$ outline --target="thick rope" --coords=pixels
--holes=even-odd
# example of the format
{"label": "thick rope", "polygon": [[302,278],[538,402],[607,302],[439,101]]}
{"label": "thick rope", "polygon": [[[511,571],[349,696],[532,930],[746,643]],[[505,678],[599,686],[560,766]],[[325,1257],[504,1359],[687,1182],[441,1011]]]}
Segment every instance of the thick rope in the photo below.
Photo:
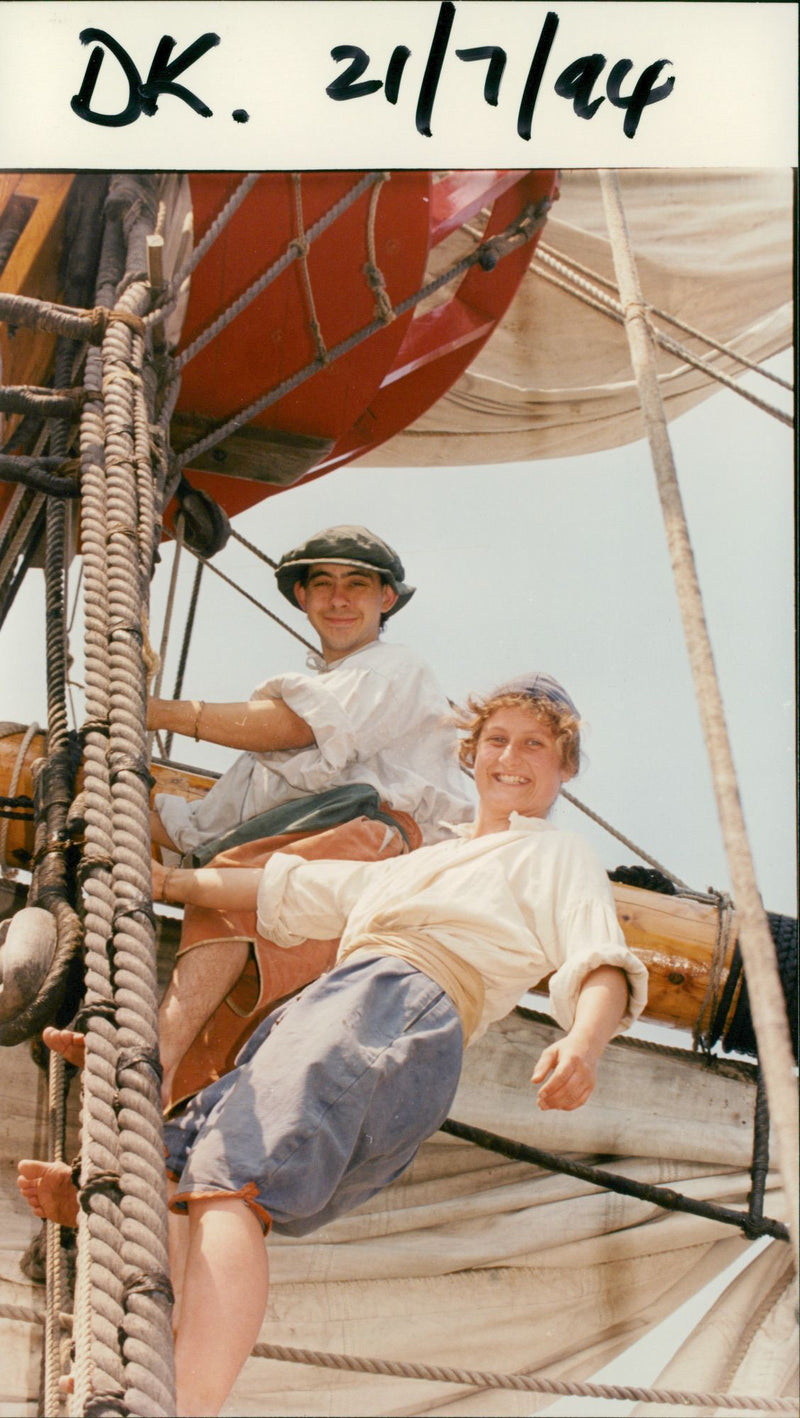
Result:
{"label": "thick rope", "polygon": [[798,1213],[800,1209],[798,1166],[798,1103],[790,1033],[771,935],[758,888],[738,790],[735,770],[690,539],[672,455],[650,337],[615,173],[602,169],[600,178],[620,292],[624,303],[631,356],[638,383],[667,534],[667,540],[710,765],[739,923],[739,941],[751,996],[752,1017],[771,1110],[792,1235],[795,1264],[798,1268]]}
{"label": "thick rope", "polygon": [[99,306],[88,312],[74,308],[15,294],[0,293],[0,319],[11,325],[28,327],[49,332],[69,340],[88,341],[93,344],[101,344],[108,322],[119,322],[141,328],[141,320],[130,312],[105,309]]}
{"label": "thick rope", "polygon": [[[44,1413],[57,1413],[59,1400],[58,1381],[62,1371],[60,1315],[64,1308],[65,1281],[60,1226],[48,1220],[45,1224],[46,1238],[46,1311],[44,1338]],[[53,1161],[64,1161],[64,1152],[66,1112],[65,1104],[67,1083],[65,1060],[59,1053],[50,1052],[48,1060],[48,1160]]]}
{"label": "thick rope", "polygon": [[[109,719],[109,754],[114,852],[114,981],[119,1047],[117,1071],[123,1279],[142,1273],[152,1282],[140,1288],[124,1287],[123,1352],[125,1363],[125,1400],[130,1411],[172,1412],[175,1404],[168,1308],[163,1303],[159,1277],[167,1273],[166,1210],[159,1082],[156,1069],[145,1062],[158,1056],[154,918],[151,906],[149,792],[145,728],[146,678],[142,655],[143,625],[151,556],[142,539],[147,516],[141,516],[142,462],[150,452],[142,447],[142,362],[145,344],[135,328],[123,322],[111,325],[103,347],[103,388],[105,401],[106,435],[110,714]],[[147,283],[138,280],[126,289],[120,304],[139,316],[150,298]]]}
{"label": "thick rope", "polygon": [[763,1234],[782,1240],[788,1239],[788,1231],[783,1223],[768,1219],[757,1219],[748,1214],[711,1202],[699,1201],[666,1187],[638,1181],[603,1168],[572,1161],[567,1157],[509,1139],[476,1127],[447,1118],[440,1130],[489,1151],[516,1161],[521,1161],[569,1176],[607,1190],[637,1199],[668,1211],[682,1212],[740,1227],[750,1239]]}
{"label": "thick rope", "polygon": [[70,419],[79,414],[83,397],[83,388],[56,389],[44,387],[26,386],[6,386],[0,390],[0,410],[9,413],[33,414],[38,417],[62,417]]}
{"label": "thick rope", "polygon": [[503,1389],[566,1396],[637,1401],[671,1405],[715,1407],[736,1410],[752,1409],[760,1412],[797,1413],[797,1400],[784,1398],[753,1398],[736,1394],[687,1392],[639,1387],[559,1381],[528,1375],[468,1370],[454,1367],[375,1359],[338,1353],[294,1348],[277,1344],[258,1343],[251,1352],[256,1357],[317,1366],[334,1370],[457,1384],[490,1389]]}
{"label": "thick rope", "polygon": [[73,460],[60,458],[46,459],[37,459],[21,455],[0,455],[0,481],[20,485],[53,498],[76,498],[79,494],[79,487],[72,477],[78,470]]}
{"label": "thick rope", "polygon": [[[83,874],[86,980],[83,1014],[86,1020],[86,1057],[82,1072],[81,1155],[80,1186],[84,1188],[94,1173],[118,1170],[119,1143],[116,1110],[116,1076],[117,1032],[114,1014],[105,1007],[112,998],[111,963],[107,947],[113,933],[114,895],[111,876],[113,848],[108,757],[109,685],[109,635],[107,514],[105,470],[105,423],[102,393],[102,355],[94,349],[88,353],[84,378],[88,397],[81,420],[80,443],[82,470],[81,529],[84,575],[86,721],[83,732],[86,820]],[[75,1400],[82,1407],[95,1385],[103,1390],[122,1388],[124,1368],[117,1338],[123,1319],[123,1287],[118,1255],[122,1218],[118,1198],[103,1193],[79,1213],[75,1315]],[[109,300],[124,267],[119,223],[107,221],[100,272],[109,271],[95,298]]]}

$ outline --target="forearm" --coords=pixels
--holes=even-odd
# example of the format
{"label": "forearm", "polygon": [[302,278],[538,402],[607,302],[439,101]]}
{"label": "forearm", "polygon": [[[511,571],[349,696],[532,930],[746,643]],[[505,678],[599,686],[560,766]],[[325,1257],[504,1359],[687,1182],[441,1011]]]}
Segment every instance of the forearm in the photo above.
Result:
{"label": "forearm", "polygon": [[150,810],[150,830],[152,842],[159,846],[164,847],[176,852],[179,850],[171,839],[158,813],[153,809]]}
{"label": "forearm", "polygon": [[628,980],[624,971],[615,967],[604,965],[591,971],[583,980],[571,1029],[565,1036],[547,1047],[541,1055],[532,1075],[532,1083],[541,1085],[537,1105],[544,1110],[552,1108],[572,1110],[583,1105],[594,1090],[598,1062],[606,1045],[614,1034],[626,1011],[628,999]]}
{"label": "forearm", "polygon": [[231,868],[219,869],[208,867],[195,869],[165,868],[153,863],[153,899],[171,904],[191,904],[214,909],[255,910],[262,868]]}
{"label": "forearm", "polygon": [[590,972],[583,981],[577,1003],[573,1025],[569,1032],[570,1039],[584,1048],[587,1054],[596,1061],[615,1032],[626,1011],[629,993],[628,979],[624,971],[616,967],[603,965]]}
{"label": "forearm", "polygon": [[267,699],[233,703],[206,703],[195,700],[169,700],[153,698],[148,701],[147,728],[161,730],[237,749],[263,752],[307,747],[315,742],[311,728],[280,699]]}

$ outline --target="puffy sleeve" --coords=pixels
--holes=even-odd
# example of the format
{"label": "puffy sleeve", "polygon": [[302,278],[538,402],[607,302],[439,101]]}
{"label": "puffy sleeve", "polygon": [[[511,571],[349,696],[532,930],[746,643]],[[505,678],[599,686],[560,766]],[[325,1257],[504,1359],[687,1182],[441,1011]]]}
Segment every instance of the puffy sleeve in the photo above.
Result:
{"label": "puffy sleeve", "polygon": [[554,1018],[566,1032],[572,1027],[579,995],[586,976],[600,965],[616,966],[627,974],[629,989],[628,1006],[616,1032],[627,1030],[641,1013],[647,1002],[647,969],[627,946],[619,926],[613,902],[596,898],[582,902],[571,910],[562,924],[562,947],[565,958],[549,982],[550,1007]]}
{"label": "puffy sleeve", "polygon": [[191,852],[200,844],[219,836],[235,827],[248,815],[246,805],[252,786],[254,771],[261,777],[263,772],[250,753],[242,753],[215,783],[204,797],[191,801],[172,794],[160,793],[154,797],[154,806],[170,838],[181,853]]}
{"label": "puffy sleeve", "polygon": [[552,961],[554,972],[549,981],[550,1008],[555,1019],[566,1031],[572,1027],[579,994],[586,976],[599,966],[608,965],[623,970],[628,978],[629,992],[628,1006],[617,1032],[627,1029],[644,1009],[647,998],[647,970],[627,945],[618,920],[613,893],[606,871],[592,848],[579,834],[559,831],[549,839],[554,851],[548,935],[553,947]]}
{"label": "puffy sleeve", "polygon": [[267,694],[282,698],[289,707],[311,727],[322,761],[320,767],[327,784],[331,772],[339,772],[351,762],[373,758],[407,735],[410,725],[420,723],[423,712],[442,714],[447,708],[426,666],[402,646],[376,647],[391,653],[374,654],[375,646],[346,658],[327,672],[312,677],[301,673],[285,673],[270,680],[256,691],[256,697]]}
{"label": "puffy sleeve", "polygon": [[344,861],[305,861],[293,854],[275,852],[265,865],[259,886],[257,906],[258,931],[281,947],[289,948],[309,939],[327,940],[342,936],[350,912],[364,889],[389,862],[368,863]]}

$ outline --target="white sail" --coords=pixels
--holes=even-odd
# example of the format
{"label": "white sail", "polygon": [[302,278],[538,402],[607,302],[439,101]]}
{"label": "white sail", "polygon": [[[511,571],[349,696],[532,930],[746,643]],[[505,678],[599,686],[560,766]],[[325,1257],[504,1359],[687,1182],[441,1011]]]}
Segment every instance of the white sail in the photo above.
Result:
{"label": "white sail", "polygon": [[[663,1212],[658,1206],[483,1151],[473,1144],[439,1134],[426,1143],[409,1173],[365,1206],[302,1241],[274,1237],[269,1245],[273,1292],[261,1336],[262,1342],[396,1360],[583,1381],[658,1324],[751,1245],[733,1227],[697,1216]],[[698,1056],[622,1040],[608,1047],[595,1096],[578,1114],[539,1114],[527,1080],[540,1049],[555,1035],[555,1027],[517,1012],[495,1028],[466,1057],[463,1079],[452,1112],[456,1119],[572,1156],[598,1158],[609,1170],[741,1210],[746,1203],[755,1086],[752,1067],[727,1062],[710,1069]],[[474,1390],[463,1384],[346,1373],[253,1357],[246,1366],[225,1411],[241,1415],[531,1414],[553,1400],[528,1392]],[[662,1377],[671,1387],[726,1388],[769,1395],[785,1392],[793,1377],[784,1329],[793,1321],[785,1299],[760,1311],[749,1296],[771,1294],[789,1259],[789,1247],[776,1240],[762,1259],[734,1283],[733,1319],[717,1326],[735,1352],[747,1338],[749,1361],[731,1384],[721,1358],[705,1368],[703,1346]],[[4,1156],[42,1155],[47,1089],[25,1046],[3,1051]],[[26,1320],[0,1319],[0,1413],[34,1414],[42,1330]],[[42,1308],[44,1292],[21,1276],[18,1257],[39,1226],[11,1184],[2,1190],[2,1304]],[[781,1196],[771,1175],[766,1194],[766,1214],[781,1218]]]}
{"label": "white sail", "polygon": [[[541,261],[535,259],[508,312],[483,351],[456,384],[416,422],[359,461],[376,466],[449,466],[566,457],[624,445],[644,436],[642,419],[623,326],[543,278]],[[793,325],[792,294],[792,172],[730,169],[624,170],[619,177],[645,299],[753,362],[761,361],[791,345]],[[563,174],[561,193],[544,230],[540,251],[575,261],[613,282],[614,271],[596,170],[570,170]],[[674,418],[719,388],[709,375],[662,349],[659,354],[660,383],[668,418]],[[715,369],[734,377],[741,369],[729,355],[707,350],[695,338],[665,326],[695,354],[704,354]],[[450,244],[439,259],[451,259],[458,249]],[[460,236],[466,247],[473,237]]]}

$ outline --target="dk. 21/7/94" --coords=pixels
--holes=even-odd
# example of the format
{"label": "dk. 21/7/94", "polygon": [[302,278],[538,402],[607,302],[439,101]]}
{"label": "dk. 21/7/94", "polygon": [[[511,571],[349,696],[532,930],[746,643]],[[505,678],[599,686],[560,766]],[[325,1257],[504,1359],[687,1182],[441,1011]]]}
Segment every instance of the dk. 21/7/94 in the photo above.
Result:
{"label": "dk. 21/7/94", "polygon": [[[607,62],[604,54],[594,53],[575,58],[558,74],[553,87],[558,96],[571,102],[576,116],[589,121],[607,98],[614,107],[624,111],[623,133],[633,139],[645,108],[668,97],[674,88],[675,76],[656,82],[669,59],[657,59],[644,68],[626,95],[621,90],[633,67],[631,59],[622,58],[613,63],[605,79],[605,93],[593,93]],[[334,61],[349,64],[325,89],[327,96],[337,102],[365,98],[383,89],[387,102],[397,104],[411,49],[401,44],[394,46],[383,78],[364,78],[372,62],[366,50],[353,44],[339,44],[330,51]],[[447,55],[456,13],[452,0],[444,0],[440,8],[418,96],[415,119],[416,129],[422,136],[431,137],[434,103]],[[545,17],[524,83],[517,114],[517,135],[530,141],[534,111],[559,24],[559,16],[551,10]],[[497,107],[507,60],[506,50],[496,44],[454,49],[455,58],[464,63],[486,62],[483,90],[484,103]]]}

